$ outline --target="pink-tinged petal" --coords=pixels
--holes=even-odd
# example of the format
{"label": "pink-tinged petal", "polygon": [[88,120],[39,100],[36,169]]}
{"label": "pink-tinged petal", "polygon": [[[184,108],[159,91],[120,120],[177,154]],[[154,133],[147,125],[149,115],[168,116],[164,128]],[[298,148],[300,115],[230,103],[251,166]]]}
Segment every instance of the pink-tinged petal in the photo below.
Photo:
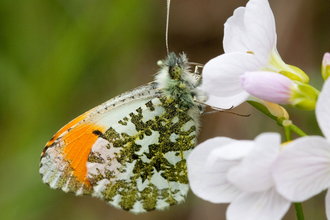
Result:
{"label": "pink-tinged petal", "polygon": [[320,128],[325,137],[330,141],[330,80],[326,80],[320,93],[318,97],[318,101],[317,102],[315,111],[316,113],[316,117]]}
{"label": "pink-tinged petal", "polygon": [[232,16],[228,19],[224,25],[225,26],[224,30],[224,34],[223,45],[225,53],[236,52],[244,52],[251,51],[246,33],[244,22],[245,7],[238,7],[234,12],[233,16]]}
{"label": "pink-tinged petal", "polygon": [[327,219],[330,219],[330,192],[328,188],[325,199],[325,201],[326,215]]}
{"label": "pink-tinged petal", "polygon": [[242,88],[243,88],[250,94],[258,98],[271,102],[281,104],[290,104],[290,99],[292,95],[291,91],[294,86],[294,82],[287,77],[277,73],[265,71],[258,71],[256,72],[247,72],[240,77],[241,81]]}
{"label": "pink-tinged petal", "polygon": [[264,64],[268,63],[268,58],[270,57],[272,49],[276,47],[276,32],[275,21],[274,16],[267,0],[251,0],[246,4],[245,17],[245,26],[251,48],[254,53],[259,61]]}
{"label": "pink-tinged petal", "polygon": [[273,175],[278,192],[291,201],[299,202],[304,201],[326,189],[330,186],[330,144],[324,138],[316,136],[305,137],[299,138],[287,144],[279,156],[274,166]]}
{"label": "pink-tinged petal", "polygon": [[208,99],[205,103],[210,106],[220,108],[226,110],[226,109],[230,109],[239,105],[246,101],[246,99],[251,95],[244,91],[242,91],[242,92],[234,96],[226,97],[219,97],[212,95],[209,94]]}
{"label": "pink-tinged petal", "polygon": [[257,70],[260,66],[256,60],[254,55],[246,53],[236,52],[221,55],[207,62],[203,69],[203,83],[200,89],[213,95],[219,97],[234,97],[240,94],[244,91],[241,86],[239,77],[247,71]]}
{"label": "pink-tinged petal", "polygon": [[229,170],[227,176],[228,180],[240,189],[244,191],[251,192],[265,191],[272,187],[274,183],[271,171],[272,171],[272,167],[279,154],[281,139],[280,135],[276,133],[264,133],[255,138],[254,142],[255,146],[249,153],[241,162],[240,164],[234,167]]}
{"label": "pink-tinged petal", "polygon": [[323,79],[326,80],[330,75],[330,53],[328,52],[326,52],[323,57],[322,63],[322,67],[321,71]]}
{"label": "pink-tinged petal", "polygon": [[330,64],[330,53],[328,52],[326,52],[323,57],[322,61],[322,65],[325,66],[329,66]]}
{"label": "pink-tinged petal", "polygon": [[227,219],[232,220],[280,220],[285,214],[288,210],[291,203],[279,194],[276,191],[274,187],[266,191],[253,193],[249,192],[244,192],[237,197],[229,206],[226,213]]}
{"label": "pink-tinged petal", "polygon": [[187,162],[188,175],[190,186],[195,195],[205,200],[215,203],[224,203],[231,202],[241,192],[236,187],[229,183],[226,179],[226,173],[229,168],[237,164],[237,161],[227,161],[219,159],[213,162],[214,167],[207,166],[208,158],[213,149],[221,148],[225,145],[236,141],[230,138],[220,137],[216,138],[210,139],[198,145],[191,153],[188,157]]}

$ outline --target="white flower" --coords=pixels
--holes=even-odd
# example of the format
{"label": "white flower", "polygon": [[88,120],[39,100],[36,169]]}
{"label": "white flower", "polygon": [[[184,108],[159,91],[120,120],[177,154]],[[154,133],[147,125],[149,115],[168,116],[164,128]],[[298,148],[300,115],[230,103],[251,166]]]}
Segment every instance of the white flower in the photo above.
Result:
{"label": "white flower", "polygon": [[249,95],[241,86],[240,77],[247,71],[268,71],[280,73],[287,76],[291,79],[307,83],[309,79],[307,75],[302,72],[299,68],[285,64],[278,53],[276,47],[276,31],[274,17],[268,2],[268,0],[250,0],[245,7],[240,7],[235,10],[233,16],[229,18],[225,24],[224,37],[223,43],[225,54],[219,56],[211,60],[204,66],[203,73],[203,84],[200,88],[209,93],[210,97],[206,103],[212,106],[223,108],[228,108],[239,105],[247,99]]}
{"label": "white flower", "polygon": [[282,218],[289,208],[290,202],[278,193],[277,194],[272,175],[272,168],[274,163],[278,156],[280,147],[280,136],[275,133],[265,133],[260,135],[253,141],[240,141],[222,137],[210,139],[199,145],[192,152],[189,156],[187,162],[189,180],[192,191],[198,196],[205,200],[215,203],[231,203],[227,210],[227,219],[232,220],[258,220],[262,219],[273,220],[278,220]]}
{"label": "white flower", "polygon": [[[279,192],[284,196],[292,201],[300,202],[308,199],[326,189],[330,188],[330,80],[327,80],[324,85],[317,102],[315,111],[318,123],[325,137],[325,138],[317,136],[308,136],[297,139],[287,145],[281,153],[274,169],[274,178]],[[329,189],[326,196],[326,209],[327,219],[330,219],[330,194]]]}

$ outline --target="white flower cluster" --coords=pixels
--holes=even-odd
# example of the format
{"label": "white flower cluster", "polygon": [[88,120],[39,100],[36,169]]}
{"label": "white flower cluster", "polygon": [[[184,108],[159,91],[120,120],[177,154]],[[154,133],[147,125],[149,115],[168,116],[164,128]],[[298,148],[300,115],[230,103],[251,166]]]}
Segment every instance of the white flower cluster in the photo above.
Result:
{"label": "white flower cluster", "polygon": [[295,107],[306,110],[314,110],[318,91],[308,85],[309,79],[307,75],[297,67],[285,64],[276,49],[276,33],[274,16],[269,5],[268,0],[250,0],[245,7],[240,7],[235,10],[233,16],[229,18],[225,24],[223,45],[225,53],[209,61],[205,66],[203,72],[203,84],[200,89],[209,93],[209,99],[206,104],[221,108],[229,108],[243,103],[251,95],[255,96],[264,100],[281,104],[289,104]]}
{"label": "white flower cluster", "polygon": [[[316,109],[316,116],[320,127],[325,137],[309,136],[299,138],[282,146],[279,134],[275,133],[262,133],[254,141],[236,140],[224,137],[217,137],[206,141],[198,145],[188,157],[188,174],[192,191],[198,196],[213,203],[230,203],[227,212],[227,219],[234,220],[238,219],[253,220],[265,219],[270,220],[279,220],[285,215],[291,203],[304,201],[330,187],[330,81],[327,80],[320,94]],[[330,192],[326,196],[326,211],[327,219],[330,219]]]}
{"label": "white flower cluster", "polygon": [[[288,210],[292,202],[299,202],[304,201],[330,187],[330,80],[326,81],[321,92],[308,85],[308,76],[298,68],[284,63],[276,50],[276,34],[274,17],[267,0],[250,0],[245,7],[238,7],[225,24],[225,34],[223,42],[225,53],[209,61],[205,66],[203,72],[203,84],[200,89],[209,94],[208,104],[215,107],[226,108],[239,105],[250,97],[263,99],[259,102],[265,105],[265,101],[281,104],[288,104],[304,110],[315,110],[318,123],[325,137],[313,136],[302,137],[285,144],[281,144],[281,136],[276,133],[262,133],[253,140],[236,140],[225,137],[216,137],[198,145],[188,157],[188,175],[192,191],[202,199],[215,203],[230,203],[226,214],[228,220],[280,220]],[[326,217],[330,220],[330,192],[326,196]],[[330,66],[329,62],[324,60],[322,74],[325,80]],[[330,55],[325,54],[328,61]]]}

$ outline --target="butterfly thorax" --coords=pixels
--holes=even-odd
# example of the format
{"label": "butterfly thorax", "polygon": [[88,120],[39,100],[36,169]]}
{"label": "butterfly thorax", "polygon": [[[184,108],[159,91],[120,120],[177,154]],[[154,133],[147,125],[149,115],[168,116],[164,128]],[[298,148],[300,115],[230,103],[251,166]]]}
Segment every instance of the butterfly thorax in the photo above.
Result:
{"label": "butterfly thorax", "polygon": [[197,81],[194,75],[189,71],[190,65],[189,67],[188,61],[185,54],[180,54],[178,58],[174,53],[170,53],[168,57],[164,62],[161,69],[160,69],[155,78],[160,87],[163,91],[166,96],[171,99],[178,103],[177,107],[185,111],[191,108],[196,105],[194,99],[197,89],[195,89]]}

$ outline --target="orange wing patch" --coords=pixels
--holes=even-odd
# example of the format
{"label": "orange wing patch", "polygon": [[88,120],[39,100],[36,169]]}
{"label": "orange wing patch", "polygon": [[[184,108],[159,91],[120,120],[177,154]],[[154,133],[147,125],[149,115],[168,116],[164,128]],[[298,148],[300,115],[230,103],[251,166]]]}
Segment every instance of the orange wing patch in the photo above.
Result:
{"label": "orange wing patch", "polygon": [[61,188],[65,191],[87,194],[91,193],[92,187],[87,176],[87,169],[86,165],[92,147],[99,137],[99,133],[103,133],[107,130],[104,126],[100,126],[92,122],[84,122],[83,120],[87,118],[94,109],[92,109],[74,119],[58,131],[46,145],[41,156],[40,173],[43,177],[43,181],[51,186],[51,188]]}
{"label": "orange wing patch", "polygon": [[[52,145],[55,140],[63,133],[79,122],[86,118],[90,113],[93,110],[89,110],[91,111],[88,111],[74,119],[67,124],[63,127],[52,137],[50,141],[48,141],[45,147],[47,148],[51,145]],[[42,154],[43,155],[44,151]]]}
{"label": "orange wing patch", "polygon": [[[64,151],[65,159],[69,161],[70,165],[73,169],[73,174],[81,184],[85,182],[87,175],[87,169],[86,165],[91,149],[93,145],[99,137],[95,134],[93,134],[93,131],[97,130],[103,133],[107,130],[103,127],[95,124],[89,123],[83,123],[80,125],[75,127],[66,134],[62,138],[65,144]],[[88,180],[87,184],[90,184]]]}

